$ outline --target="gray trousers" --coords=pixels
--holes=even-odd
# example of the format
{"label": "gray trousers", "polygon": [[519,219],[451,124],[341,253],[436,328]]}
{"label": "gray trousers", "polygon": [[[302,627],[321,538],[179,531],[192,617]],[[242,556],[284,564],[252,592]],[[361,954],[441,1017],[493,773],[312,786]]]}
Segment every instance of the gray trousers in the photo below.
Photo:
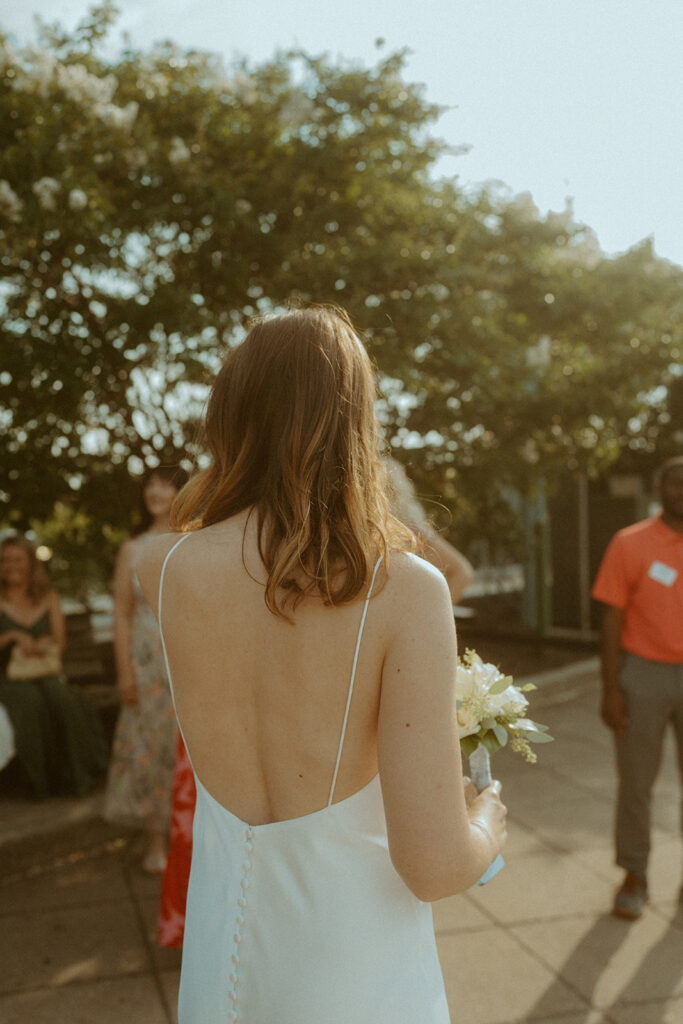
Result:
{"label": "gray trousers", "polygon": [[651,793],[660,765],[665,733],[668,723],[672,724],[676,735],[680,773],[683,781],[683,664],[669,664],[647,660],[625,652],[620,672],[620,685],[626,700],[629,719],[624,735],[616,737],[617,768],[619,779],[616,824],[616,862],[620,867],[641,877],[646,877],[650,843],[651,817]]}

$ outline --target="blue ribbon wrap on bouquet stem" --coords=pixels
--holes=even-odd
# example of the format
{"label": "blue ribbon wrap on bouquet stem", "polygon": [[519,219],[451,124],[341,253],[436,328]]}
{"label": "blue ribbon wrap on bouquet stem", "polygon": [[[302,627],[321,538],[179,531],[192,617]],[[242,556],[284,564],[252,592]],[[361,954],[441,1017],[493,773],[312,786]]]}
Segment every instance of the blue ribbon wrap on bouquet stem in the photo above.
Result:
{"label": "blue ribbon wrap on bouquet stem", "polygon": [[[472,781],[479,793],[492,783],[489,751],[480,743],[477,749],[469,756],[469,768]],[[477,885],[483,885],[490,881],[504,867],[504,860],[499,853],[484,874],[478,881]]]}

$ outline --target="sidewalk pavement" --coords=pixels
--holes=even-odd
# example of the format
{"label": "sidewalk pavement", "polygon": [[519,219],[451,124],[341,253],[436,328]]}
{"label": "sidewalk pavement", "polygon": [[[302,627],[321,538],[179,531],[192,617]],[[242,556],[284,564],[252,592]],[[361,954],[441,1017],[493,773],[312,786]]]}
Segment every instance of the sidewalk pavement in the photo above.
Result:
{"label": "sidewalk pavement", "polygon": [[[613,866],[611,839],[615,782],[610,738],[597,716],[597,668],[595,662],[553,672],[532,696],[533,716],[549,725],[556,743],[538,747],[539,763],[533,767],[504,750],[494,762],[510,812],[505,870],[489,884],[434,905],[435,926],[454,1024],[683,1024],[683,910],[676,901],[681,881],[680,799],[675,752],[669,740],[655,797],[650,904],[640,921],[629,924],[610,915],[611,900],[621,873]],[[179,966],[178,951],[157,949],[154,939],[158,884],[140,873],[135,837],[114,831],[97,820],[98,798],[32,805],[7,796],[0,805],[0,1023],[9,1024],[168,1024],[174,1023]]]}

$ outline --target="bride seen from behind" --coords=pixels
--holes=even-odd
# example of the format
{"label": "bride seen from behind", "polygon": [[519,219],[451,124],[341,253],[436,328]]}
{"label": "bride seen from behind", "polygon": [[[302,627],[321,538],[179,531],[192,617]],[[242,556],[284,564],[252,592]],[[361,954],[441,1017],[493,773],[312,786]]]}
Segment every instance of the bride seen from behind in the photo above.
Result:
{"label": "bride seen from behind", "polygon": [[147,599],[159,609],[178,719],[199,785],[179,1005],[179,1024],[276,1020],[283,1024],[444,1024],[449,1020],[428,902],[466,889],[478,880],[505,842],[505,812],[497,782],[467,804],[463,784],[454,692],[457,651],[450,596],[442,574],[411,552],[411,533],[389,512],[374,409],[375,385],[369,357],[345,313],[333,307],[313,307],[264,318],[253,325],[244,342],[229,351],[210,396],[205,429],[212,464],[181,491],[172,514],[178,533],[151,539],[140,555],[137,572]]}

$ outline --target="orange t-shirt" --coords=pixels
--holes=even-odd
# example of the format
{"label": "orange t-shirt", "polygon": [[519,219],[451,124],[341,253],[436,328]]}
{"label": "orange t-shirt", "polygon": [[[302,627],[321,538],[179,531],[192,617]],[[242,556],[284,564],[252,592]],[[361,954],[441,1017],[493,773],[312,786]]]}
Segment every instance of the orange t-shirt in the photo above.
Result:
{"label": "orange t-shirt", "polygon": [[624,650],[650,660],[669,663],[683,663],[683,536],[664,524],[661,517],[657,516],[621,530],[613,538],[607,548],[591,593],[594,599],[624,610],[620,644]]}

